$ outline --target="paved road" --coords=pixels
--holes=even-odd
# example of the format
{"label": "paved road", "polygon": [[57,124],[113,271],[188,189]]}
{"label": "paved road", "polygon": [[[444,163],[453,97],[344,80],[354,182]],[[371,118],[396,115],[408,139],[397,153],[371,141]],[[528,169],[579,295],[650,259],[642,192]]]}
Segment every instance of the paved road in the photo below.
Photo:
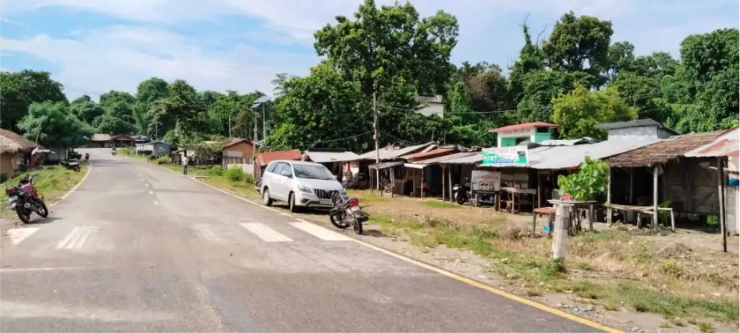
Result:
{"label": "paved road", "polygon": [[465,284],[362,246],[335,232],[245,202],[206,187],[173,172],[137,161],[111,156],[107,150],[91,150],[93,168],[87,180],[72,194],[53,208],[49,219],[23,226],[2,239],[2,262],[0,292],[0,331],[52,332],[132,331],[341,332],[477,332],[506,331],[553,332],[557,331],[586,332],[594,329]]}

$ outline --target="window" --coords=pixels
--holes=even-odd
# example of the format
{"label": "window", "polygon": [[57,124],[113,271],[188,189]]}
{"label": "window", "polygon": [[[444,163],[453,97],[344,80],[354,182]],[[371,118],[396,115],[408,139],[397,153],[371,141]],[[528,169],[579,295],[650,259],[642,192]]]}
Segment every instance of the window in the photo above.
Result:
{"label": "window", "polygon": [[312,179],[331,180],[336,178],[325,166],[318,164],[317,165],[311,164],[295,164],[294,167],[295,171],[295,175],[297,178]]}
{"label": "window", "polygon": [[275,173],[276,165],[280,163],[272,163],[269,165],[268,166],[266,170],[268,172]]}

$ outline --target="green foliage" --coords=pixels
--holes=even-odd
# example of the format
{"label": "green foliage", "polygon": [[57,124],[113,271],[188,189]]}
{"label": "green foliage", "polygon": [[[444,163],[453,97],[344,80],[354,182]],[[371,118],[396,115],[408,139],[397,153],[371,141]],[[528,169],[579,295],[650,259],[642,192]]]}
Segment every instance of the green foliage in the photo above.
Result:
{"label": "green foliage", "polygon": [[577,201],[586,200],[596,200],[598,196],[604,193],[608,179],[609,171],[609,166],[603,161],[586,157],[584,161],[581,165],[579,171],[568,175],[560,175],[558,178],[558,183],[560,194],[570,194],[572,199]]}
{"label": "green foliage", "polygon": [[560,133],[564,138],[571,139],[585,137],[604,138],[606,134],[595,126],[601,123],[605,123],[637,119],[637,112],[635,108],[631,107],[622,100],[615,89],[611,88],[604,91],[590,91],[581,85],[577,85],[573,91],[553,99],[553,105],[554,111],[551,119],[560,126]]}
{"label": "green foliage", "polygon": [[199,163],[207,162],[213,157],[221,154],[223,150],[224,145],[224,141],[216,142],[211,142],[207,143],[200,141],[202,142],[190,143],[182,144],[181,147],[185,149],[194,151],[195,156],[195,161]]}
{"label": "green foliage", "polygon": [[29,107],[32,103],[51,102],[58,102],[67,103],[67,97],[62,93],[63,86],[59,83],[51,79],[50,73],[42,71],[24,70],[17,72],[0,72],[0,115],[0,128],[9,129],[14,131],[18,131],[17,123],[29,113]]}
{"label": "green foliage", "polygon": [[28,114],[19,122],[18,127],[25,132],[25,137],[33,141],[37,140],[43,146],[51,148],[61,148],[76,147],[84,143],[87,137],[91,136],[93,131],[92,128],[79,120],[71,113],[67,104],[63,102],[44,102],[42,103],[34,103],[30,105]]}
{"label": "green foliage", "polygon": [[156,163],[160,165],[168,164],[172,163],[172,161],[170,157],[166,156],[162,156],[156,159]]}
{"label": "green foliage", "polygon": [[212,166],[207,172],[210,176],[219,177],[223,176],[225,171],[223,167],[221,166]]}
{"label": "green foliage", "polygon": [[231,167],[226,170],[224,174],[225,177],[228,181],[233,182],[240,182],[245,180],[246,176],[246,174],[241,167],[237,166],[233,167]]}

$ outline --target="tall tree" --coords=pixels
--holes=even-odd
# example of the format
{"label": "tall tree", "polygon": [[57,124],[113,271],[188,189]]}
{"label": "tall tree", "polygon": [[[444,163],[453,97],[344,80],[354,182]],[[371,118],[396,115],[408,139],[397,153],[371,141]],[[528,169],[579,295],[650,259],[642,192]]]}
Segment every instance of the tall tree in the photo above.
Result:
{"label": "tall tree", "polygon": [[[149,123],[151,119],[147,116],[149,111],[154,108],[157,101],[168,96],[168,84],[164,79],[153,77],[144,81],[143,81],[138,85],[133,104],[131,108],[132,114],[135,121],[136,129],[140,134],[148,134]],[[123,99],[128,98],[124,96]]]}
{"label": "tall tree", "polygon": [[94,120],[104,114],[104,109],[94,101],[88,95],[84,95],[72,101],[70,105],[69,110],[80,120],[88,124],[93,124]]}
{"label": "tall tree", "polygon": [[67,103],[67,97],[62,93],[63,88],[62,84],[53,80],[50,73],[42,71],[24,70],[18,72],[0,72],[0,128],[9,129],[15,131],[19,130],[17,124],[29,111],[29,106],[35,102],[44,102],[46,101]]}
{"label": "tall tree", "polygon": [[560,133],[564,138],[571,139],[580,138],[585,136],[601,139],[605,137],[605,133],[595,126],[601,123],[605,123],[637,119],[637,110],[624,102],[620,97],[615,89],[611,88],[601,91],[590,91],[578,83],[573,91],[553,99],[553,110],[552,120],[560,126]]}

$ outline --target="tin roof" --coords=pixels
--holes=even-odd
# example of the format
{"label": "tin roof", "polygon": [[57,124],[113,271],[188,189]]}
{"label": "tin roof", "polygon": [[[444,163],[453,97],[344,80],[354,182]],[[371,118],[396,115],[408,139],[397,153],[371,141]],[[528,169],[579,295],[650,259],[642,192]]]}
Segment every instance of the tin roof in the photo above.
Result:
{"label": "tin roof", "polygon": [[448,161],[461,158],[475,155],[480,153],[478,150],[473,152],[458,152],[458,153],[435,157],[427,159],[415,161],[412,163],[424,164],[428,165],[435,164],[447,164],[444,162]]}
{"label": "tin roof", "polygon": [[[424,144],[416,145],[403,148],[383,148],[379,149],[380,160],[391,160],[400,158],[401,156],[414,153],[429,147],[435,143],[430,142]],[[374,149],[373,151],[367,152],[357,157],[357,160],[375,160],[376,156],[376,152]]]}
{"label": "tin roof", "polygon": [[738,151],[740,148],[739,136],[740,134],[740,130],[737,126],[721,134],[716,140],[708,144],[699,147],[686,153],[684,156],[689,157],[708,157],[731,156],[738,156]]}
{"label": "tin roof", "polygon": [[453,158],[439,162],[441,164],[456,164],[460,165],[471,164],[476,164],[481,163],[483,158],[481,152],[475,152],[474,154],[462,157],[459,157]]}
{"label": "tin roof", "polygon": [[506,132],[526,129],[535,128],[556,128],[560,125],[550,123],[542,122],[531,122],[529,123],[525,123],[506,126],[489,130],[489,132],[493,133]]}
{"label": "tin roof", "polygon": [[619,129],[641,127],[650,126],[654,126],[668,131],[676,135],[680,135],[681,134],[672,129],[665,126],[661,123],[652,119],[648,118],[642,118],[644,119],[639,119],[627,121],[609,123],[599,124],[596,127],[606,131]]}
{"label": "tin roof", "polygon": [[272,160],[300,160],[302,156],[300,151],[297,148],[292,150],[278,151],[261,153],[256,156],[257,163],[261,166],[265,166],[269,164]]}
{"label": "tin roof", "polygon": [[611,165],[617,167],[651,167],[656,165],[665,163],[677,157],[682,156],[695,149],[712,142],[726,131],[715,131],[713,132],[688,134],[660,140],[652,144],[608,158],[606,162]]}
{"label": "tin roof", "polygon": [[407,155],[403,155],[402,158],[409,160],[421,160],[427,158],[439,157],[441,155],[447,155],[456,152],[456,149],[452,148],[441,148],[437,149],[433,149],[433,150],[414,153]]}
{"label": "tin roof", "polygon": [[360,156],[354,152],[346,151],[342,152],[332,151],[306,151],[305,153],[311,161],[318,163],[340,162],[351,161],[355,160]]}

